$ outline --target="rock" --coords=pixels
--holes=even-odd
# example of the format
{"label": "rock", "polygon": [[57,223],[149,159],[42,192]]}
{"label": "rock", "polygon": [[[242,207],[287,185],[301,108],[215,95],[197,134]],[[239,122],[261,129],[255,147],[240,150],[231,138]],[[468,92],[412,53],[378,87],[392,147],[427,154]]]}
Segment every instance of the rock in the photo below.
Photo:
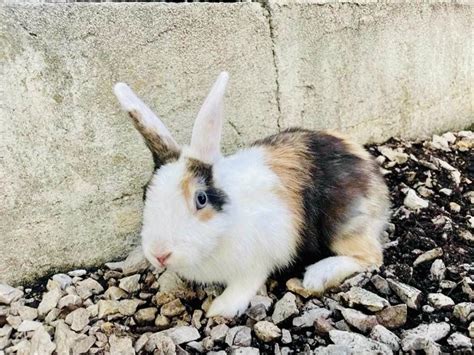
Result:
{"label": "rock", "polygon": [[21,317],[17,316],[9,315],[6,319],[7,323],[11,325],[14,329],[17,329],[22,322],[22,321]]}
{"label": "rock", "polygon": [[156,353],[162,355],[172,355],[176,354],[176,346],[174,341],[168,336],[164,334],[158,333],[153,333],[149,338],[145,346],[145,350],[150,353],[154,351],[155,349],[158,350]]}
{"label": "rock", "polygon": [[453,307],[455,305],[453,300],[449,297],[441,293],[430,293],[427,298],[430,305],[434,307],[436,309],[444,309]]}
{"label": "rock", "polygon": [[127,293],[123,290],[120,288],[115,286],[111,286],[104,292],[105,299],[114,300],[119,300],[127,297]]}
{"label": "rock", "polygon": [[442,259],[436,259],[433,263],[430,269],[431,278],[434,280],[440,281],[444,279],[445,277],[446,271],[446,267]]}
{"label": "rock", "polygon": [[468,327],[469,336],[470,338],[474,338],[474,322],[471,322]]}
{"label": "rock", "polygon": [[96,318],[98,315],[98,306],[97,304],[93,304],[93,305],[87,307],[86,309],[89,315],[89,318]]}
{"label": "rock", "polygon": [[267,315],[265,306],[262,304],[258,304],[258,305],[251,307],[246,311],[246,315],[250,318],[257,321],[263,320]]}
{"label": "rock", "polygon": [[381,276],[376,274],[370,278],[372,283],[379,292],[385,295],[389,295],[391,292],[390,288],[387,281],[382,277]]}
{"label": "rock", "polygon": [[7,354],[24,355],[31,355],[31,343],[26,339],[24,339],[20,341],[15,345],[7,349],[6,348]]}
{"label": "rock", "polygon": [[452,346],[457,349],[460,348],[472,349],[472,342],[470,338],[458,332],[456,332],[451,335],[447,340],[448,344]]}
{"label": "rock", "polygon": [[157,281],[159,288],[160,291],[163,292],[175,293],[176,292],[185,289],[186,285],[185,284],[179,276],[175,273],[168,270],[165,271],[165,272],[161,274]]}
{"label": "rock", "polygon": [[65,319],[65,322],[69,325],[72,330],[79,332],[83,330],[86,325],[88,325],[89,321],[89,314],[87,310],[83,308],[78,308],[70,313]]}
{"label": "rock", "polygon": [[447,336],[451,328],[449,324],[445,322],[440,323],[422,324],[415,328],[408,330],[402,332],[402,337],[401,346],[404,351],[419,350],[425,349],[428,347],[434,347],[432,343],[437,341]]}
{"label": "rock", "polygon": [[135,351],[132,344],[132,338],[126,336],[124,337],[119,337],[114,334],[112,334],[109,339],[110,349],[110,353],[112,354],[123,355],[134,355]]}
{"label": "rock", "polygon": [[281,330],[274,324],[270,322],[266,321],[258,321],[254,326],[254,331],[257,337],[264,342],[269,342],[274,340],[280,337],[281,335]]}
{"label": "rock", "polygon": [[343,345],[337,345],[331,344],[325,347],[320,346],[315,349],[313,353],[315,355],[353,355],[354,353],[351,348],[351,347]]}
{"label": "rock", "polygon": [[[258,348],[250,347],[240,347],[238,348],[233,348],[230,353],[232,355],[259,355],[260,353],[259,349]],[[225,355],[223,354],[218,354],[221,355]]]}
{"label": "rock", "polygon": [[451,211],[457,213],[459,213],[461,210],[461,206],[458,204],[454,202],[450,202],[449,205]]}
{"label": "rock", "polygon": [[139,291],[140,289],[140,282],[139,284],[140,278],[140,274],[134,274],[136,275],[129,276],[121,279],[119,285],[120,288],[129,293],[133,293]]}
{"label": "rock", "polygon": [[420,264],[437,258],[443,255],[443,251],[442,248],[435,248],[433,249],[428,251],[418,256],[412,265],[416,266]]}
{"label": "rock", "polygon": [[52,324],[57,318],[61,312],[58,308],[53,308],[47,315],[44,320],[46,324]]}
{"label": "rock", "polygon": [[41,317],[45,316],[48,312],[57,306],[58,302],[62,296],[62,292],[60,288],[55,288],[42,295],[43,296],[42,300],[40,303],[38,307],[38,315]]}
{"label": "rock", "polygon": [[436,149],[446,151],[450,151],[448,140],[444,137],[436,135],[433,135],[432,141],[428,144],[434,149]]}
{"label": "rock", "polygon": [[180,299],[176,299],[162,306],[160,312],[163,315],[169,317],[173,317],[183,313],[185,310],[185,308]]}
{"label": "rock", "polygon": [[158,333],[163,334],[171,338],[176,345],[178,345],[199,339],[200,337],[199,331],[195,328],[191,326],[176,326],[178,327],[171,328]]}
{"label": "rock", "polygon": [[13,329],[9,324],[5,324],[1,329],[0,327],[0,349],[2,349],[6,348],[10,340],[9,338],[13,331]]}
{"label": "rock", "polygon": [[431,197],[434,193],[434,191],[424,186],[421,186],[417,188],[417,192],[423,197],[427,198]]}
{"label": "rock", "polygon": [[158,311],[157,308],[153,307],[146,307],[148,308],[144,308],[137,311],[134,316],[138,324],[144,324],[149,322],[153,322],[155,320],[157,311]]}
{"label": "rock", "polygon": [[290,331],[286,329],[282,329],[281,342],[284,344],[288,344],[292,342],[292,339]]}
{"label": "rock", "polygon": [[119,302],[117,301],[105,300],[99,300],[97,304],[98,306],[98,318],[101,319],[105,318],[106,316],[114,314],[119,313]]}
{"label": "rock", "polygon": [[71,294],[63,297],[58,301],[57,308],[61,309],[66,308],[70,309],[81,306],[83,302],[82,303],[82,298],[76,295]]}
{"label": "rock", "polygon": [[439,190],[439,192],[447,196],[451,196],[452,192],[452,189],[447,188],[443,188]]}
{"label": "rock", "polygon": [[383,310],[376,313],[376,316],[378,323],[390,329],[396,329],[402,326],[406,323],[407,317],[407,306],[408,305],[404,304],[397,305],[388,307]]}
{"label": "rock", "polygon": [[396,281],[392,279],[388,279],[389,286],[396,295],[409,307],[413,309],[419,309],[421,304],[422,294],[419,290],[413,287],[400,282]]}
{"label": "rock", "polygon": [[382,154],[391,161],[396,163],[397,164],[403,164],[407,161],[409,157],[408,154],[407,154],[403,152],[399,149],[395,150],[390,148],[386,146],[382,146],[378,147],[378,149],[381,154]]}
{"label": "rock", "polygon": [[135,343],[134,348],[137,353],[141,351],[145,346],[149,339],[152,333],[146,332],[148,333],[143,333],[137,340]]}
{"label": "rock", "polygon": [[18,313],[22,320],[33,320],[37,318],[38,314],[38,313],[37,309],[30,307],[22,305],[21,304],[18,308]]}
{"label": "rock", "polygon": [[408,189],[406,196],[403,202],[406,207],[412,210],[418,211],[419,210],[428,207],[429,203],[428,201],[419,197],[413,189]]}
{"label": "rock", "polygon": [[393,333],[382,325],[376,325],[372,330],[370,334],[370,338],[381,343],[383,343],[389,346],[393,351],[397,352],[399,349],[400,338]]}
{"label": "rock", "polygon": [[474,303],[470,302],[463,302],[456,305],[455,306],[453,311],[453,315],[463,323],[465,323],[469,321],[474,318]]}
{"label": "rock", "polygon": [[60,320],[57,323],[54,337],[54,341],[56,345],[56,350],[57,354],[78,354],[87,353],[94,343],[95,343],[96,339],[94,336],[87,336],[84,334],[78,334],[70,330],[64,321]]}
{"label": "rock", "polygon": [[23,297],[23,291],[5,284],[0,283],[0,304],[6,304],[8,305],[17,300]]}
{"label": "rock", "polygon": [[67,274],[72,277],[81,277],[87,274],[87,271],[83,269],[78,269],[68,272]]}
{"label": "rock", "polygon": [[347,323],[359,330],[365,333],[369,332],[374,326],[378,324],[377,321],[376,316],[372,315],[367,315],[357,310],[348,308],[341,309],[342,314]]}
{"label": "rock", "polygon": [[319,295],[312,291],[304,288],[300,279],[296,278],[291,278],[286,282],[286,286],[288,290],[297,294],[305,298],[316,296]]}
{"label": "rock", "polygon": [[76,290],[78,295],[84,300],[88,298],[93,295],[101,293],[104,291],[103,287],[95,280],[91,278],[89,278],[84,280],[77,283]]}
{"label": "rock", "polygon": [[219,342],[223,342],[229,330],[229,327],[225,324],[221,324],[216,326],[211,329],[210,336],[213,341]]}
{"label": "rock", "polygon": [[331,319],[326,318],[322,317],[320,317],[315,320],[314,324],[315,330],[316,333],[322,335],[327,335],[331,330],[335,329],[334,324]]}
{"label": "rock", "polygon": [[143,304],[145,302],[144,301],[137,299],[125,299],[119,301],[119,313],[125,316],[131,316],[135,313],[138,306]]}
{"label": "rock", "polygon": [[278,324],[290,317],[298,313],[298,309],[296,303],[296,298],[294,294],[287,292],[280,300],[276,302],[272,316],[272,319],[275,324]]}
{"label": "rock", "polygon": [[37,321],[27,320],[23,320],[16,330],[19,332],[27,332],[36,330],[43,325],[42,324],[42,323]]}
{"label": "rock", "polygon": [[268,311],[272,305],[273,303],[273,299],[267,296],[257,295],[253,297],[250,302],[250,306],[253,307],[260,305],[263,305],[266,311]]}
{"label": "rock", "polygon": [[245,326],[235,326],[237,327],[230,328],[225,339],[225,343],[226,343],[230,346],[234,345],[237,346],[242,346],[246,347],[250,346],[252,338],[251,335],[251,330],[249,327]]}
{"label": "rock", "polygon": [[462,229],[460,229],[459,232],[459,237],[465,241],[469,243],[470,243],[474,242],[474,238],[473,234],[469,231]]}
{"label": "rock", "polygon": [[155,322],[155,326],[160,330],[169,328],[170,322],[169,318],[160,314],[156,316]]}
{"label": "rock", "polygon": [[142,250],[141,245],[132,251],[124,261],[107,263],[105,264],[109,269],[114,270],[119,270],[126,276],[134,274],[140,273],[146,270],[150,265],[148,261],[145,257]]}
{"label": "rock", "polygon": [[315,308],[304,312],[301,316],[297,317],[294,318],[292,323],[296,328],[312,327],[316,319],[321,318],[328,318],[331,314],[332,312],[324,308]]}
{"label": "rock", "polygon": [[425,313],[433,313],[435,309],[432,306],[428,305],[423,305],[422,307],[422,311]]}
{"label": "rock", "polygon": [[386,345],[382,343],[369,339],[362,335],[355,333],[344,331],[336,330],[332,330],[329,334],[330,338],[334,344],[339,345],[346,346],[352,349],[357,349],[357,353],[364,354],[375,354],[373,353],[382,354],[392,354],[392,350]]}
{"label": "rock", "polygon": [[343,295],[343,299],[347,302],[350,307],[353,307],[354,305],[358,305],[362,306],[370,311],[374,312],[379,311],[390,305],[388,301],[381,297],[371,292],[366,290],[359,287],[353,287]]}
{"label": "rock", "polygon": [[57,274],[52,277],[52,280],[56,281],[60,286],[61,289],[65,290],[66,288],[72,284],[72,278],[66,274],[60,274],[62,273],[58,274]]}
{"label": "rock", "polygon": [[35,330],[32,336],[31,341],[31,350],[35,350],[32,353],[40,355],[51,355],[56,348],[56,345],[51,341],[51,337],[42,325]]}

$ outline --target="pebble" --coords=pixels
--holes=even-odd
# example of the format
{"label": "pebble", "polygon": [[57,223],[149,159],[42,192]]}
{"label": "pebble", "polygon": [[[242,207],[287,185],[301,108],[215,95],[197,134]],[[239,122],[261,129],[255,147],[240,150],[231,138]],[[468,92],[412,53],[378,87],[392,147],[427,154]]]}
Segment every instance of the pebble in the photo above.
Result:
{"label": "pebble", "polygon": [[144,347],[146,352],[152,353],[155,349],[160,351],[162,355],[169,354],[176,354],[176,346],[174,341],[170,337],[165,334],[158,332],[160,333],[155,333],[149,336],[148,340]]}
{"label": "pebble", "polygon": [[140,274],[136,274],[126,277],[125,277],[120,280],[119,287],[123,290],[129,293],[133,293],[139,291],[140,289],[140,282],[139,284],[140,278]]}
{"label": "pebble", "polygon": [[347,302],[348,306],[352,307],[355,305],[359,305],[365,308],[370,311],[374,312],[379,311],[390,305],[388,301],[372,292],[366,290],[359,287],[353,287],[341,297]]}
{"label": "pebble", "polygon": [[60,288],[64,290],[72,284],[72,278],[66,274],[65,274],[59,273],[61,274],[57,274],[52,277],[52,280],[56,281],[60,286]]}
{"label": "pebble", "polygon": [[55,288],[43,295],[42,301],[40,303],[38,307],[38,315],[41,317],[45,316],[51,310],[56,307],[63,294],[60,288]]}
{"label": "pebble", "polygon": [[387,279],[390,287],[395,294],[410,308],[415,309],[419,309],[421,304],[422,298],[422,292],[414,287],[408,285],[391,279]]}
{"label": "pebble", "polygon": [[43,325],[42,324],[42,323],[37,321],[27,320],[23,320],[20,324],[17,329],[18,332],[27,332],[36,330]]}
{"label": "pebble", "polygon": [[379,292],[385,295],[387,295],[391,294],[391,291],[388,282],[384,278],[377,274],[371,277],[371,281],[372,283]]}
{"label": "pebble", "polygon": [[438,258],[443,255],[443,251],[442,248],[434,248],[418,256],[412,265],[416,266],[422,263],[424,263],[432,260]]}
{"label": "pebble", "polygon": [[288,344],[292,342],[292,339],[290,331],[286,329],[282,329],[282,331],[281,340],[283,344]]}
{"label": "pebble", "polygon": [[474,319],[474,303],[470,302],[462,302],[460,303],[455,305],[454,309],[453,310],[453,315],[463,323],[465,323],[473,319]]}
{"label": "pebble", "polygon": [[351,349],[357,349],[357,353],[364,354],[392,354],[391,348],[385,344],[375,341],[364,336],[360,334],[345,331],[337,330],[333,330],[329,332],[329,336],[335,345],[340,345],[349,347]]}
{"label": "pebble", "polygon": [[56,348],[56,345],[52,341],[50,336],[43,326],[39,326],[34,332],[31,338],[31,345],[30,349],[31,349],[33,354],[44,355],[51,355]]}
{"label": "pebble", "polygon": [[436,309],[444,309],[453,307],[455,304],[453,300],[449,297],[441,293],[429,293],[427,297],[429,304]]}
{"label": "pebble", "polygon": [[373,327],[378,324],[377,319],[375,315],[367,315],[357,310],[348,308],[345,308],[341,310],[342,315],[347,323],[364,333],[368,333]]}
{"label": "pebble", "polygon": [[429,203],[428,201],[418,196],[414,190],[412,189],[408,189],[406,196],[403,202],[406,207],[412,210],[417,211],[421,209],[426,208],[428,207]]}
{"label": "pebble", "polygon": [[473,234],[469,231],[461,229],[459,231],[459,237],[465,241],[469,243],[473,243],[474,242],[474,238]]}
{"label": "pebble", "polygon": [[23,291],[5,284],[0,283],[0,304],[6,304],[8,305],[17,300],[23,297]]}
{"label": "pebble", "polygon": [[392,332],[383,326],[381,325],[376,325],[372,330],[370,334],[370,338],[374,340],[385,344],[389,346],[392,350],[396,352],[398,351],[400,347],[399,342],[400,344],[400,338],[397,336]]}
{"label": "pebble", "polygon": [[82,303],[82,298],[76,295],[71,294],[63,297],[58,301],[57,308],[61,309],[66,308],[73,308],[81,306],[83,302]]}
{"label": "pebble", "polygon": [[468,327],[468,330],[470,338],[474,338],[474,322],[471,322]]}
{"label": "pebble", "polygon": [[110,353],[112,354],[123,355],[134,355],[135,351],[132,344],[132,338],[128,337],[129,336],[119,337],[114,334],[112,334],[109,339],[110,349]]}
{"label": "pebble", "polygon": [[94,343],[95,343],[96,339],[94,336],[88,336],[84,334],[78,334],[70,330],[66,323],[61,320],[56,324],[56,328],[54,338],[54,342],[56,345],[56,352],[59,354],[68,354],[72,353],[74,354],[87,353]]}
{"label": "pebble", "polygon": [[388,147],[384,146],[379,146],[381,147],[378,147],[379,152],[382,154],[391,161],[395,162],[397,164],[404,164],[408,159],[409,155],[398,149],[392,149]]}
{"label": "pebble", "polygon": [[297,317],[294,318],[292,324],[297,328],[311,327],[313,326],[316,319],[321,318],[328,318],[331,314],[332,312],[324,308],[318,308],[311,309],[307,311],[304,311],[301,316]]}
{"label": "pebble", "polygon": [[253,307],[260,305],[263,305],[266,311],[268,311],[272,305],[273,303],[273,299],[267,296],[259,295],[257,295],[253,297],[250,302],[250,306]]}
{"label": "pebble", "polygon": [[113,270],[118,270],[122,272],[126,276],[134,274],[140,273],[146,270],[150,265],[148,261],[145,257],[142,250],[141,245],[132,251],[127,257],[126,259],[120,262],[113,262],[104,264],[110,269]]}
{"label": "pebble", "polygon": [[464,348],[469,349],[470,347],[472,351],[472,340],[468,337],[462,334],[463,333],[456,332],[451,335],[447,340],[448,344],[452,346],[457,349],[460,348]]}
{"label": "pebble", "polygon": [[440,323],[422,324],[415,328],[408,330],[402,332],[402,337],[401,346],[404,351],[419,350],[424,349],[428,346],[433,346],[432,342],[435,342],[445,337],[449,334],[451,328],[449,324],[445,322]]}
{"label": "pebble", "polygon": [[83,269],[76,269],[78,270],[69,271],[67,274],[72,277],[79,277],[83,276],[87,274],[87,271]]}
{"label": "pebble", "polygon": [[157,281],[159,288],[160,292],[168,292],[173,293],[184,289],[185,288],[185,284],[181,278],[175,273],[168,270],[167,270],[161,274]]}
{"label": "pebble", "polygon": [[120,288],[115,286],[111,286],[105,291],[104,295],[105,299],[114,300],[119,300],[127,297],[127,293],[123,290]]}
{"label": "pebble", "polygon": [[22,305],[21,304],[18,308],[18,313],[22,320],[33,320],[37,318],[38,314],[38,310],[35,308],[30,307]]}
{"label": "pebble", "polygon": [[430,270],[431,278],[434,280],[440,281],[444,279],[445,277],[446,271],[446,267],[442,259],[436,259],[431,266]]}
{"label": "pebble", "polygon": [[341,355],[353,355],[354,353],[351,347],[343,345],[337,345],[332,344],[325,346],[326,347],[320,346],[315,349],[313,353],[315,355],[334,355],[332,354]]}
{"label": "pebble", "polygon": [[457,213],[459,213],[461,210],[461,206],[458,204],[454,202],[450,202],[449,205],[451,211]]}
{"label": "pebble", "polygon": [[146,307],[148,308],[144,308],[137,311],[134,316],[138,324],[142,324],[150,322],[152,322],[155,320],[157,311],[158,311],[156,307]]}
{"label": "pebble", "polygon": [[270,322],[266,321],[260,321],[255,324],[253,329],[254,329],[255,334],[258,338],[264,342],[269,342],[274,340],[280,337],[281,335],[281,330],[274,324]]}
{"label": "pebble", "polygon": [[219,342],[223,342],[229,330],[229,327],[225,324],[221,324],[216,326],[211,329],[210,336],[213,341]]}
{"label": "pebble", "polygon": [[396,329],[403,326],[406,322],[407,318],[407,305],[403,304],[388,307],[381,311],[376,313],[376,316],[378,323],[390,329]]}
{"label": "pebble", "polygon": [[259,304],[255,306],[251,306],[246,312],[246,315],[250,318],[256,321],[259,321],[264,319],[267,315],[265,306],[263,304]]}
{"label": "pebble", "polygon": [[273,323],[278,324],[282,322],[292,316],[298,314],[298,309],[296,303],[296,298],[294,294],[287,292],[280,300],[276,302],[272,316]]}
{"label": "pebble", "polygon": [[156,317],[154,324],[160,330],[169,328],[171,322],[170,322],[169,318],[160,314]]}
{"label": "pebble", "polygon": [[78,282],[76,288],[77,294],[84,300],[90,297],[90,296],[98,294],[103,292],[104,290],[102,286],[95,280],[91,278],[89,278]]}
{"label": "pebble", "polygon": [[240,346],[247,347],[251,345],[252,338],[251,333],[251,328],[250,328],[246,326],[237,326],[230,328],[225,339],[225,343],[226,343],[230,346],[234,345],[236,346]]}
{"label": "pebble", "polygon": [[199,331],[195,328],[191,326],[179,326],[172,328],[158,332],[171,338],[176,345],[178,345],[199,339],[200,335]]}
{"label": "pebble", "polygon": [[[250,347],[240,347],[238,348],[233,348],[230,353],[232,355],[256,355],[260,354],[260,352],[258,348]],[[220,354],[218,355],[224,355],[226,354],[225,350],[224,352],[220,352]]]}
{"label": "pebble", "polygon": [[182,314],[185,310],[185,308],[180,299],[175,299],[175,300],[168,303],[162,306],[160,312],[163,315],[169,317],[173,317]]}
{"label": "pebble", "polygon": [[65,319],[65,322],[70,326],[72,330],[79,332],[83,330],[85,326],[87,326],[89,322],[89,313],[86,309],[82,308],[79,308],[69,313]]}

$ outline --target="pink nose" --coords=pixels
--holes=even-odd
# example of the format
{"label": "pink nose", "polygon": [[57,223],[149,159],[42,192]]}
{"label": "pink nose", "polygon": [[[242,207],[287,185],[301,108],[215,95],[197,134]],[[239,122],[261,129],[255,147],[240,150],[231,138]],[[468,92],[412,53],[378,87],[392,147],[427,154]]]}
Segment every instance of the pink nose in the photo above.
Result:
{"label": "pink nose", "polygon": [[170,252],[169,252],[157,256],[156,258],[162,266],[164,266],[166,265],[166,261],[168,260],[172,253]]}

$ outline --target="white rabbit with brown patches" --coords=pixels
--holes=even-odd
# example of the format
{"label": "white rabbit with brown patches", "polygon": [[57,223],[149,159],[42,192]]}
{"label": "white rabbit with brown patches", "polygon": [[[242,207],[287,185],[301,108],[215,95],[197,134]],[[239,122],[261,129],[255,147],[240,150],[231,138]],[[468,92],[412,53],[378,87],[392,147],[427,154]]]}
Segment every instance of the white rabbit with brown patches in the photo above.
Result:
{"label": "white rabbit with brown patches", "polygon": [[153,265],[167,267],[185,278],[203,283],[224,283],[226,287],[224,291],[212,304],[206,316],[232,317],[245,311],[251,299],[271,274],[301,266],[306,267],[302,286],[321,294],[327,289],[341,283],[344,279],[373,265],[381,265],[383,260],[379,238],[388,219],[389,203],[387,188],[375,162],[363,148],[335,134],[298,129],[289,129],[256,142],[249,148],[226,157],[219,152],[223,119],[223,100],[229,74],[222,72],[207,97],[196,118],[190,146],[180,147],[165,126],[141,100],[123,83],[116,84],[114,91],[124,109],[128,112],[152,153],[155,164],[155,171],[146,191],[142,233],[142,244],[145,255]]}

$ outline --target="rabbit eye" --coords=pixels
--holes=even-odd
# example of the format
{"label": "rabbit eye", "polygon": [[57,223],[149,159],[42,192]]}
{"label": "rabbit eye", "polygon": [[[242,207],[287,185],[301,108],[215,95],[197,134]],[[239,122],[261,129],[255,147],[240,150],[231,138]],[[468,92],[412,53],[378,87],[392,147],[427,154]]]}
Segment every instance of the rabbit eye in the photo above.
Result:
{"label": "rabbit eye", "polygon": [[199,210],[203,208],[207,205],[208,199],[207,194],[203,191],[198,191],[195,196],[196,208]]}

